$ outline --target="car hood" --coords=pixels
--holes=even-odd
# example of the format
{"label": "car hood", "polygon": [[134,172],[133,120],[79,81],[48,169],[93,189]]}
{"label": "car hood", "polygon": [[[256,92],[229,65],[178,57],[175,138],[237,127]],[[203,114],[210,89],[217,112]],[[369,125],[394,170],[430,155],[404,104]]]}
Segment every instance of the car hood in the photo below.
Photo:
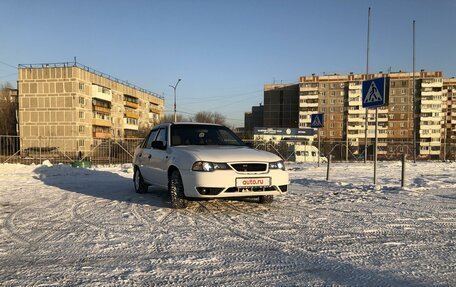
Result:
{"label": "car hood", "polygon": [[179,146],[174,148],[180,152],[186,152],[190,153],[197,158],[202,161],[217,162],[270,162],[279,161],[282,159],[276,155],[269,152],[256,150],[251,148],[240,146]]}

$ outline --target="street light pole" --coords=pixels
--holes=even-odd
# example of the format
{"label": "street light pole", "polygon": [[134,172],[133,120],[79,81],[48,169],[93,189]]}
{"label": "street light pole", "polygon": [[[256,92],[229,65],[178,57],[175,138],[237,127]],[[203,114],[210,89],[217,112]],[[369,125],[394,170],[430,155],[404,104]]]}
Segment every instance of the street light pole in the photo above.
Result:
{"label": "street light pole", "polygon": [[181,80],[182,79],[178,79],[177,83],[174,85],[175,86],[169,85],[172,89],[173,87],[174,93],[174,122],[178,121],[177,120],[176,109],[176,89],[178,85]]}

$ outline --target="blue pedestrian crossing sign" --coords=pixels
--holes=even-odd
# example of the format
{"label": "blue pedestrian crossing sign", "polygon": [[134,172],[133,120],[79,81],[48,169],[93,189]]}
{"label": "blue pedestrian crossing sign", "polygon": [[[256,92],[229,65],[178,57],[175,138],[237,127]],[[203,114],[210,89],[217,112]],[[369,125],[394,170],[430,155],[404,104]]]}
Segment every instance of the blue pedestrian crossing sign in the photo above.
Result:
{"label": "blue pedestrian crossing sign", "polygon": [[383,106],[387,104],[388,89],[387,84],[387,78],[380,78],[364,81],[363,80],[362,87],[362,108],[376,107]]}
{"label": "blue pedestrian crossing sign", "polygon": [[311,128],[320,128],[324,126],[324,114],[322,113],[318,114],[312,114],[311,117]]}

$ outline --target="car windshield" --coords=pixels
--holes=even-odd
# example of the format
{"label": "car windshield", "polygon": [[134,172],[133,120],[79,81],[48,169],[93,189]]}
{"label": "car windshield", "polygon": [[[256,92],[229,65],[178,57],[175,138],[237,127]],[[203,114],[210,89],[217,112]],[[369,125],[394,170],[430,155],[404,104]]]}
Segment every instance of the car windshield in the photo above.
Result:
{"label": "car windshield", "polygon": [[176,124],[171,126],[171,146],[188,145],[222,145],[245,146],[241,139],[238,138],[231,130],[224,126],[192,124]]}

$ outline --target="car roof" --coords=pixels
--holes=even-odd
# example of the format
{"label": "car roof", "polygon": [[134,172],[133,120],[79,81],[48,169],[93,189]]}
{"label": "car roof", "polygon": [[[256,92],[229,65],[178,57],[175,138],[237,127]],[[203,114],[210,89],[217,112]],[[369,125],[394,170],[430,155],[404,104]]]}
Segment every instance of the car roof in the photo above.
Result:
{"label": "car roof", "polygon": [[183,125],[210,125],[217,126],[221,126],[223,125],[213,123],[209,123],[195,122],[175,122],[171,123],[172,125],[176,124]]}
{"label": "car roof", "polygon": [[223,125],[211,123],[192,122],[191,122],[168,122],[166,123],[162,123],[155,126],[151,129],[155,129],[163,127],[169,127],[173,125],[204,125],[219,126],[223,126]]}

